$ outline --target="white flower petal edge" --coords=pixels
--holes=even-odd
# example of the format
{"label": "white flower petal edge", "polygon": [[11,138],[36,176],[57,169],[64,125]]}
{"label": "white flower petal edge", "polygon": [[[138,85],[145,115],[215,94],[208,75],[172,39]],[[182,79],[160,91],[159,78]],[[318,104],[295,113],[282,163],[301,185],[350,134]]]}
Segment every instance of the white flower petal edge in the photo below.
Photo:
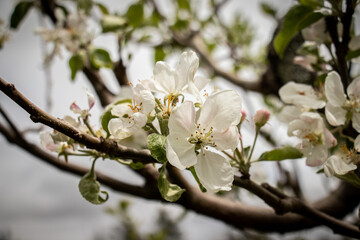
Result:
{"label": "white flower petal edge", "polygon": [[329,157],[324,165],[324,171],[326,176],[329,177],[330,177],[336,174],[339,175],[344,175],[350,171],[354,170],[358,167],[357,166],[351,163],[349,164],[345,163],[340,157],[336,155],[333,155]]}
{"label": "white flower petal edge", "polygon": [[359,99],[360,97],[360,77],[358,77],[354,79],[350,84],[347,89],[347,92],[350,99]]}
{"label": "white flower petal edge", "polygon": [[325,102],[318,96],[314,89],[310,86],[305,84],[301,84],[293,82],[289,82],[282,87],[280,88],[279,93],[280,98],[286,103],[301,106],[306,108],[319,109],[324,107],[325,106]]}
{"label": "white flower petal edge", "polygon": [[346,96],[344,93],[344,88],[340,77],[338,73],[334,71],[331,71],[327,76],[325,80],[325,94],[329,103],[334,106],[338,107],[342,106],[345,102],[346,100]]}
{"label": "white flower petal edge", "polygon": [[170,132],[167,138],[167,146],[166,151],[167,157],[170,163],[174,166],[182,170],[186,168],[194,165],[197,161],[195,150],[195,145],[188,142],[188,139],[195,130],[195,109],[192,102],[187,101],[182,104],[174,109],[169,119],[169,123],[168,124]]}
{"label": "white flower petal edge", "polygon": [[355,150],[358,152],[360,152],[360,135],[358,135],[355,140],[354,145]]}
{"label": "white flower petal edge", "polygon": [[205,102],[201,111],[200,116],[198,122],[201,126],[201,128],[205,128],[206,131],[211,127],[221,132],[225,131],[229,126],[233,125],[237,125],[240,121],[241,116],[242,102],[241,98],[235,91],[231,90],[224,90],[215,93],[209,96]]}
{"label": "white flower petal edge", "polygon": [[344,124],[346,120],[346,117],[347,111],[341,107],[339,107],[335,106],[330,103],[327,103],[325,108],[325,112],[326,118],[331,126],[339,126]]}
{"label": "white flower petal edge", "polygon": [[214,192],[221,191],[219,190],[227,191],[231,190],[231,186],[234,179],[234,173],[229,161],[220,155],[216,153],[210,151],[206,151],[198,155],[198,162],[194,167],[197,174],[202,185],[208,190]]}

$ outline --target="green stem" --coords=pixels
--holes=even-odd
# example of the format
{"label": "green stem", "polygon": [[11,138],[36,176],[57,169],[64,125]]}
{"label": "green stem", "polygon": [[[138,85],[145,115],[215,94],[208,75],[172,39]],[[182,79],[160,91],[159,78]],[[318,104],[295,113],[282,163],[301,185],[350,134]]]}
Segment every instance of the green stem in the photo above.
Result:
{"label": "green stem", "polygon": [[93,130],[88,122],[87,118],[85,119],[83,119],[84,124],[86,125],[91,134],[95,137],[97,137]]}
{"label": "green stem", "polygon": [[251,160],[252,155],[254,150],[258,135],[259,135],[260,129],[261,128],[256,127],[256,132],[252,148],[251,147],[251,151],[249,157],[247,158],[247,162],[248,164]]}
{"label": "green stem", "polygon": [[151,128],[155,133],[160,134],[159,132],[152,123],[147,123],[147,126]]}

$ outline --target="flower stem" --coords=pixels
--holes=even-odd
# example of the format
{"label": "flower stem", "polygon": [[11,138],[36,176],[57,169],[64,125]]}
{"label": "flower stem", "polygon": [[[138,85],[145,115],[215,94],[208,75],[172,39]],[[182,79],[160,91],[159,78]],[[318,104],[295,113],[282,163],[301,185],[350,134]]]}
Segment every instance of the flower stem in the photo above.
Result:
{"label": "flower stem", "polygon": [[160,134],[159,132],[152,123],[147,123],[147,126],[152,129],[155,133]]}
{"label": "flower stem", "polygon": [[84,124],[86,125],[91,134],[95,137],[97,137],[93,130],[88,122],[87,118],[85,119],[83,119]]}
{"label": "flower stem", "polygon": [[254,140],[253,145],[251,149],[249,157],[247,158],[247,162],[248,164],[251,160],[252,155],[255,147],[258,135],[259,135],[260,129],[259,127],[256,127],[256,131]]}

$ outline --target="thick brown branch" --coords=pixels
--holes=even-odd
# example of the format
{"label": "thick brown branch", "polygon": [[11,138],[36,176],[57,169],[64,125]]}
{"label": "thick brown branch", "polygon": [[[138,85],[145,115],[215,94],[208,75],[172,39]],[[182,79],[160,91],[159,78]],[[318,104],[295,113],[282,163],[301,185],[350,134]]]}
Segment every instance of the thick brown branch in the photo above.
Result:
{"label": "thick brown branch", "polygon": [[151,156],[148,150],[138,150],[125,147],[118,145],[115,141],[107,139],[101,138],[96,138],[90,135],[81,132],[76,128],[72,126],[65,121],[60,119],[58,119],[43,111],[26,98],[19,92],[18,92],[13,84],[8,83],[0,77],[0,90],[6,94],[10,98],[30,114],[30,118],[35,122],[39,122],[44,124],[72,138],[76,141],[90,148],[107,154],[111,157],[116,157],[126,159],[132,159],[136,161],[140,161],[144,163],[151,163],[156,162]]}
{"label": "thick brown branch", "polygon": [[309,206],[297,198],[292,198],[287,196],[278,190],[274,188],[267,184],[264,184],[261,186],[255,183],[248,179],[243,179],[239,177],[235,177],[234,184],[240,187],[244,188],[253,193],[266,202],[270,206],[273,208],[278,215],[282,215],[286,213],[293,212],[318,222],[327,226],[335,232],[333,233],[337,233],[353,237],[360,238],[360,231],[354,226],[339,220],[327,214]]}

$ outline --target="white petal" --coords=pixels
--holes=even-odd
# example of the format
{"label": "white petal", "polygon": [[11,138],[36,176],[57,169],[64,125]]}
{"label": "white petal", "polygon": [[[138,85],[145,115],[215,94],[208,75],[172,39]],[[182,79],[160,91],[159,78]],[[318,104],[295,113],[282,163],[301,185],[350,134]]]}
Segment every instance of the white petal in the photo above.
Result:
{"label": "white petal", "polygon": [[194,81],[195,86],[196,86],[199,91],[203,89],[210,81],[210,79],[208,78],[206,78],[202,76],[195,76]]}
{"label": "white petal", "polygon": [[279,120],[283,122],[288,123],[296,119],[300,116],[302,112],[301,107],[297,106],[285,106],[278,115]]}
{"label": "white petal", "polygon": [[134,94],[135,100],[137,105],[140,105],[142,110],[141,111],[145,114],[149,114],[155,107],[155,99],[151,92],[152,91],[147,90],[143,85],[139,84],[138,83],[134,89]]}
{"label": "white petal", "polygon": [[45,131],[41,131],[43,132],[40,132],[40,142],[43,148],[44,148],[50,151],[57,151],[58,147],[59,146],[55,144],[49,132]]}
{"label": "white petal", "polygon": [[209,151],[205,151],[205,156],[202,152],[198,156],[198,163],[194,166],[198,177],[201,183],[207,190],[215,192],[222,190],[227,191],[231,190],[232,183],[234,178],[233,170],[229,162],[225,158],[218,154]]}
{"label": "white petal", "polygon": [[91,107],[93,107],[95,103],[95,99],[94,95],[87,90],[85,90],[86,94],[87,94],[88,102],[89,110],[93,108]]}
{"label": "white petal", "polygon": [[175,94],[180,89],[177,89],[178,85],[178,79],[177,72],[170,67],[167,63],[163,62],[157,62],[155,66],[153,71],[154,77],[154,83],[156,88],[160,91],[166,94],[171,94],[171,93]]}
{"label": "white petal", "polygon": [[356,165],[352,164],[353,163],[347,164],[339,157],[335,155],[333,155],[328,158],[324,166],[324,170],[327,177],[330,177],[334,175],[335,174],[339,175],[343,175],[349,172],[350,171],[354,170],[357,168]]}
{"label": "white petal", "polygon": [[324,143],[325,147],[329,148],[334,147],[337,145],[337,140],[330,131],[326,128],[324,130],[324,135],[323,133],[324,139]]}
{"label": "white petal", "polygon": [[201,110],[200,115],[198,122],[201,126],[201,128],[209,129],[211,127],[221,132],[225,130],[232,125],[236,125],[240,122],[242,105],[242,101],[239,95],[235,91],[231,90],[224,90],[211,95],[207,99],[204,104]]}
{"label": "white petal", "polygon": [[111,109],[111,113],[113,116],[122,117],[125,115],[132,115],[133,113],[130,107],[129,108],[129,103],[123,103],[125,104],[120,104],[116,105]]}
{"label": "white petal", "polygon": [[312,146],[311,144],[304,141],[303,144],[304,148],[301,150],[304,155],[307,159],[306,160],[306,165],[314,167],[315,166],[319,166],[323,164],[326,160],[328,155],[328,150],[325,146],[321,145]]}
{"label": "white petal", "polygon": [[169,129],[169,134],[167,138],[167,157],[170,163],[175,166],[181,169],[192,166],[196,163],[197,160],[195,152],[195,145],[188,142],[188,139],[195,130],[195,109],[192,102],[186,101],[180,105],[175,108],[170,116],[168,125]]}
{"label": "white petal", "polygon": [[188,86],[185,91],[186,92],[196,97],[197,100],[201,103],[202,103],[202,99],[200,91],[198,89],[193,82],[189,82],[188,85]]}
{"label": "white petal", "polygon": [[350,99],[356,99],[360,100],[360,77],[357,77],[351,82],[347,89],[347,93]]}
{"label": "white petal", "polygon": [[360,133],[360,113],[353,113],[352,120],[352,125],[355,130],[359,133]]}
{"label": "white petal", "polygon": [[239,141],[239,134],[237,126],[234,125],[222,132],[216,131],[214,131],[212,141],[215,142],[216,146],[217,149],[222,151],[223,150],[230,149],[234,150],[238,145]]}
{"label": "white petal", "polygon": [[132,115],[133,122],[132,131],[133,132],[134,132],[138,130],[140,128],[144,127],[146,125],[147,121],[147,116],[144,114],[140,112],[137,112]]}
{"label": "white petal", "polygon": [[195,145],[188,142],[186,138],[181,137],[177,135],[173,135],[169,134],[167,138],[166,156],[170,164],[182,170],[191,166],[192,166],[197,163],[197,159],[195,151]]}
{"label": "white petal", "polygon": [[116,138],[120,139],[120,140],[131,136],[132,134],[132,133],[129,129],[124,126],[125,125],[123,119],[121,118],[114,118],[109,121],[108,127],[110,134]]}
{"label": "white petal", "polygon": [[168,124],[170,134],[178,134],[183,135],[185,134],[188,138],[194,132],[196,127],[195,124],[195,109],[192,102],[188,101],[185,101],[185,102],[175,108],[170,116]]}
{"label": "white petal", "polygon": [[356,138],[354,143],[354,147],[357,152],[360,152],[360,133]]}
{"label": "white petal", "polygon": [[281,87],[279,91],[279,95],[284,102],[290,104],[298,105],[304,107],[315,109],[323,108],[325,106],[325,102],[319,98],[316,94],[315,90],[309,85],[296,83],[294,82],[290,82]]}
{"label": "white petal", "polygon": [[327,76],[325,80],[325,92],[328,102],[335,106],[339,107],[343,105],[346,99],[346,97],[344,93],[344,88],[340,77],[338,73],[334,71],[331,71]]}
{"label": "white petal", "polygon": [[178,74],[178,88],[179,90],[185,87],[185,86],[188,82],[193,80],[195,72],[199,65],[199,60],[195,52],[190,50],[190,51],[183,52],[180,57],[180,59],[178,65],[176,69]]}
{"label": "white petal", "polygon": [[360,47],[360,35],[358,35],[353,37],[352,37],[349,43],[349,49],[353,51],[356,50],[358,50]]}
{"label": "white petal", "polygon": [[344,124],[346,120],[346,117],[347,111],[341,107],[339,107],[335,106],[330,103],[327,103],[326,105],[325,112],[326,118],[331,126],[339,126]]}

